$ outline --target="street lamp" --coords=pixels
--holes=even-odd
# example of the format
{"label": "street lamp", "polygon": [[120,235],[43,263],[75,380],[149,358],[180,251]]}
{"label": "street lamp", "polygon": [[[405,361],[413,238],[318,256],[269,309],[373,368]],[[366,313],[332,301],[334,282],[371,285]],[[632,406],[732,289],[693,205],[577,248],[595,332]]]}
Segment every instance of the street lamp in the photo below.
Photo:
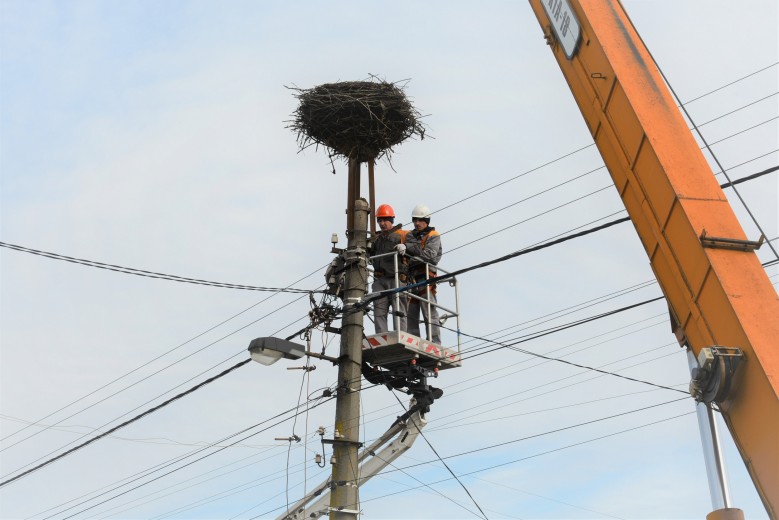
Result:
{"label": "street lamp", "polygon": [[273,337],[261,337],[251,341],[248,349],[253,360],[265,365],[270,365],[283,358],[286,359],[296,360],[305,356],[309,356],[329,361],[334,364],[338,364],[338,359],[321,354],[306,351],[306,347],[290,341]]}
{"label": "street lamp", "polygon": [[273,337],[263,337],[252,340],[248,348],[252,359],[264,365],[270,365],[282,358],[295,360],[303,357],[306,353],[305,347],[289,341]]}

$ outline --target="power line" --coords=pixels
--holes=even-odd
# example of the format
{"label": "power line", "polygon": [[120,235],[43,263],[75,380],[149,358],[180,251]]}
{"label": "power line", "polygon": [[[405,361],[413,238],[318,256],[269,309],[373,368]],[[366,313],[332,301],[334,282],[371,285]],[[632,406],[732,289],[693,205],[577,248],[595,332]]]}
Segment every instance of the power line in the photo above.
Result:
{"label": "power line", "polygon": [[[714,89],[696,97],[685,102],[681,105],[687,105],[712,94],[742,81],[776,66],[779,65],[779,62],[776,62],[769,65],[746,75]],[[679,101],[677,97],[677,102]]]}
{"label": "power line", "polygon": [[[766,100],[779,94],[779,92],[775,92],[773,93],[754,101],[740,107],[731,111],[716,117],[707,121],[703,123],[699,123],[697,127],[701,127],[718,120],[726,117],[733,114],[745,109],[758,103]],[[690,128],[691,130],[694,128]]]}
{"label": "power line", "polygon": [[63,453],[0,483],[1,488],[68,455],[83,448],[92,443],[156,411],[189,394],[243,366],[252,360],[250,358],[240,362],[218,374],[181,393],[150,409],[124,422],[93,438],[70,449]]}
{"label": "power line", "polygon": [[[529,341],[591,322],[636,308],[656,301],[663,300],[665,296],[660,296],[654,298],[608,311],[595,315],[583,318],[570,322],[552,327],[514,338],[510,344],[513,345]],[[505,346],[505,344],[492,339],[466,334],[461,331],[442,326],[448,330],[467,336],[476,340],[482,341],[481,346],[472,347],[463,351],[464,353],[471,354],[467,359],[471,358],[500,349]],[[488,348],[487,344],[497,345],[498,347],[485,352],[484,350]],[[480,350],[483,351],[474,355],[473,353]]]}
{"label": "power line", "polygon": [[[637,33],[638,37],[652,61],[654,61],[658,71],[665,82],[670,92],[679,104],[679,106],[693,126],[695,131],[703,142],[706,149],[710,154],[712,158],[730,183],[731,181],[730,177],[711,147],[715,144],[723,141],[732,136],[710,143],[708,142],[677,93],[652,53],[646,45],[641,35]],[[762,227],[737,189],[733,187],[734,192],[755,225],[763,236],[766,236]],[[735,134],[737,135],[762,125],[778,118],[777,116]],[[779,253],[769,241],[768,245],[776,258],[779,259]],[[632,20],[626,12],[627,19],[633,24]]]}
{"label": "power line", "polygon": [[[499,346],[497,348],[507,348],[528,355],[550,361],[554,361],[590,371],[612,376],[647,385],[680,393],[687,394],[687,392],[678,389],[623,375],[576,363],[559,358],[552,357],[515,347],[516,344],[522,343],[541,336],[541,335],[530,338],[521,340],[511,343],[504,343],[487,340]],[[492,349],[469,357],[476,357],[476,356],[493,352],[498,349]],[[484,339],[461,332],[461,334],[479,339]],[[548,332],[542,335],[550,334],[552,332]],[[663,298],[659,298],[653,301],[655,301]],[[553,331],[556,332],[563,329]]]}
{"label": "power line", "polygon": [[431,214],[439,213],[461,203],[476,197],[482,194],[513,181],[561,160],[589,148],[593,147],[595,143],[591,143],[554,159],[545,163],[530,169],[520,174],[499,183],[491,186],[476,193],[452,203],[449,204],[435,211]]}
{"label": "power line", "polygon": [[[542,452],[537,453],[520,458],[494,465],[485,467],[462,474],[461,476],[468,476],[516,463],[572,448],[592,442],[612,437],[671,420],[683,417],[695,413],[694,411],[681,414],[654,421],[637,426],[575,443]],[[363,502],[367,502],[407,492],[411,489],[401,491],[392,493],[369,499],[363,500]],[[412,466],[407,466],[402,469],[437,462],[433,460],[425,463],[416,464]],[[446,478],[430,484],[437,484],[451,480],[451,478]]]}
{"label": "power line", "polygon": [[[687,400],[687,398],[679,398],[631,410],[598,418],[559,428],[532,435],[522,437],[466,451],[444,457],[445,459],[449,459],[473,454],[508,445],[565,431],[628,415],[682,401]],[[402,468],[407,470],[420,464],[413,465]]]}
{"label": "power line", "polygon": [[[693,414],[695,412],[685,412],[685,413],[661,419],[640,425],[563,446],[542,452],[537,453],[509,461],[485,467],[465,473],[461,474],[460,477],[469,476],[490,470],[557,452],[600,440],[612,437],[685,416]],[[405,466],[396,470],[390,470],[385,473],[409,469],[438,462],[436,459]],[[387,494],[377,497],[361,500],[364,502],[368,502],[380,499],[414,490],[416,488],[409,488],[404,490]],[[454,479],[451,477],[428,483],[431,485],[439,484]],[[282,508],[278,507],[265,512],[257,517],[262,517]],[[557,432],[556,430],[528,437],[532,438]],[[465,453],[460,453],[445,457],[447,459],[457,457]],[[567,428],[570,429],[577,427],[579,425],[573,425]],[[514,441],[519,442],[520,438]],[[668,403],[679,401],[675,400]],[[489,449],[488,446],[483,449]]]}
{"label": "power line", "polygon": [[[447,252],[450,254],[457,250],[513,228],[529,221],[567,206],[573,203],[584,199],[608,189],[612,188],[614,184],[610,184],[601,188],[568,201],[557,206],[531,216],[527,218],[498,230],[482,236],[476,239],[457,246]],[[764,170],[755,174],[750,175],[744,178],[720,184],[721,188],[731,187],[736,184],[762,176],[776,170],[775,169]],[[734,166],[731,169],[741,166],[759,158],[761,158],[774,152],[775,150]],[[460,225],[452,230],[458,229],[482,219],[483,217],[477,217],[477,218]],[[501,208],[499,212],[515,204]],[[612,214],[620,213],[626,210],[621,210]],[[722,170],[716,175],[724,173]],[[603,166],[597,169],[605,168]],[[592,173],[593,170],[586,173]],[[590,222],[596,222],[598,220]]]}
{"label": "power line", "polygon": [[127,267],[67,256],[55,253],[38,250],[18,245],[0,242],[1,247],[28,253],[49,258],[112,271],[133,275],[179,282],[225,288],[279,293],[283,292],[292,293],[309,293],[318,291],[290,288],[278,288],[244,285],[216,282],[167,274]]}
{"label": "power line", "polygon": [[[113,397],[133,387],[170,368],[181,362],[186,358],[182,358],[175,361],[137,381],[105,397],[78,411],[71,414],[55,423],[53,424],[57,425]],[[210,347],[223,340],[252,325],[290,305],[298,301],[307,295],[303,295],[291,301],[284,305],[267,314],[212,342],[189,354],[187,357],[188,358]],[[46,430],[46,427],[20,440],[1,449],[0,452],[5,450],[30,439]],[[158,396],[145,402],[145,403],[126,413],[130,413],[135,410],[136,410],[142,406],[151,402],[156,399],[162,396],[158,394]],[[179,384],[176,388],[213,368],[212,367],[198,374],[183,383]],[[86,395],[91,395],[99,390],[113,383],[108,383],[108,384]],[[243,353],[243,351],[241,351],[228,358],[228,360]],[[42,420],[58,412],[53,412],[40,420]],[[111,421],[100,427],[101,428],[107,426]],[[73,402],[81,401],[85,396]],[[59,410],[66,408],[71,405],[67,405]],[[163,356],[158,356],[155,360],[159,358]],[[81,438],[85,437],[87,435],[83,435]],[[153,361],[152,359],[147,365]],[[299,322],[299,319],[294,320]]]}
{"label": "power line", "polygon": [[[510,253],[501,257],[435,277],[432,277],[428,280],[393,289],[386,290],[379,293],[373,293],[376,295],[389,296],[396,293],[410,290],[441,282],[471,271],[476,270],[496,264],[568,241],[600,231],[621,223],[630,221],[630,217],[623,217],[589,229],[576,233],[571,234],[543,243]],[[778,168],[770,168],[749,176],[749,179],[743,180],[751,180],[777,170]],[[743,182],[740,178],[738,181],[729,181],[728,186],[732,186],[734,183]],[[611,215],[609,215],[583,225],[587,225],[607,217]],[[625,210],[620,210],[619,213]]]}
{"label": "power line", "polygon": [[[433,212],[434,213],[439,213],[461,203],[469,200],[524,176],[592,147],[595,146],[595,142],[576,149],[540,165],[532,168],[510,178],[447,205]],[[730,82],[724,85],[714,89],[686,102],[688,104],[708,96],[727,87],[745,80],[759,73],[779,65],[779,61]],[[721,118],[743,109],[766,98],[763,98],[740,108],[720,116],[717,119]],[[705,122],[704,124],[714,121],[713,120]],[[676,106],[681,108],[681,105]]]}
{"label": "power line", "polygon": [[[135,482],[194,456],[224,442],[281,417],[291,412],[300,413],[298,409],[292,408],[220,439],[201,448],[167,462],[158,465],[152,469],[139,472],[128,481],[104,492],[69,507],[47,517],[59,516],[63,513]],[[132,488],[75,513],[76,515],[119,497],[171,474],[251,438],[291,419],[293,417],[287,417],[267,426],[260,430],[219,448],[196,459],[142,483]],[[310,407],[316,408],[334,399],[332,396],[328,398],[321,398],[319,402]],[[61,504],[46,511],[50,511],[63,505]],[[371,387],[360,389],[364,391]]]}
{"label": "power line", "polygon": [[534,194],[514,202],[508,205],[474,219],[441,233],[443,235],[450,233],[471,224],[529,200],[563,186],[588,175],[605,168],[605,166],[601,166],[591,170],[548,188],[535,193]]}
{"label": "power line", "polygon": [[[4,441],[32,426],[36,425],[55,414],[109,386],[156,361],[211,331],[239,316],[280,293],[274,293],[195,336],[162,354],[118,377],[87,394],[37,420],[1,439],[0,441]],[[116,395],[141,382],[146,380],[180,362],[186,358],[183,358],[175,362],[105,398],[45,428],[53,427],[70,418]],[[194,352],[197,353],[221,341],[243,329],[260,321],[300,299],[299,298],[266,314],[246,325]],[[329,264],[325,264],[316,270],[301,278],[289,284],[285,289],[291,288],[291,286],[315,274]],[[18,442],[0,449],[0,452],[19,443]],[[36,434],[24,438],[21,442],[28,439]]]}
{"label": "power line", "polygon": [[[479,511],[484,519],[487,520],[487,516],[484,511],[471,493],[462,481],[457,475],[441,457],[430,441],[421,430],[418,425],[414,424],[420,436],[425,440],[425,442],[430,449],[441,462],[449,473],[453,477],[468,496]],[[404,411],[408,412],[408,410],[395,392],[391,389],[389,389],[393,396]],[[374,349],[372,344],[369,341],[368,344],[372,350]],[[365,339],[365,335],[363,333],[363,339]]]}
{"label": "power line", "polygon": [[[772,169],[769,171],[774,171],[776,168]],[[739,182],[741,181],[737,181],[735,182]]]}
{"label": "power line", "polygon": [[[593,367],[587,367],[568,362],[565,363],[567,363],[587,369],[591,369]],[[604,371],[598,370],[600,369],[595,369],[595,371],[598,371],[604,373],[604,374],[615,375],[615,374]],[[669,389],[675,391],[680,391],[678,390],[673,388],[665,387],[660,387],[662,388]],[[626,378],[635,381],[647,383],[644,381],[642,381],[631,378]],[[554,359],[556,358],[551,358],[545,357],[548,359]],[[653,385],[655,385],[652,383],[648,383]],[[617,375],[621,378],[622,376]],[[483,339],[485,338],[480,338]]]}

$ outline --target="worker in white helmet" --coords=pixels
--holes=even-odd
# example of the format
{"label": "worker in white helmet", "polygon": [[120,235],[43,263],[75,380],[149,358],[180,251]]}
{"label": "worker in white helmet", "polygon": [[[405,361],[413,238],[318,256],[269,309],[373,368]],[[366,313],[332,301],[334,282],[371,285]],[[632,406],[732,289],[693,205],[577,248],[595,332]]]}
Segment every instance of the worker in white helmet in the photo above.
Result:
{"label": "worker in white helmet", "polygon": [[[409,258],[409,274],[411,283],[420,282],[426,280],[426,276],[432,277],[436,276],[435,267],[438,263],[442,255],[442,249],[440,235],[430,224],[431,210],[423,204],[419,204],[412,210],[412,221],[414,229],[407,234],[405,239],[406,253]],[[436,289],[434,284],[414,290],[415,294],[430,301],[430,305],[426,302],[410,297],[407,308],[407,331],[412,334],[420,336],[419,314],[421,309],[427,332],[426,338],[437,344],[441,344],[439,316],[436,304]]]}
{"label": "worker in white helmet", "polygon": [[[395,255],[383,256],[372,260],[374,271],[374,281],[372,287],[373,293],[396,288],[396,264],[399,285],[406,285],[407,279],[406,261],[402,256],[405,252],[404,240],[408,232],[394,225],[395,213],[393,208],[388,204],[381,204],[376,211],[376,217],[378,225],[381,231],[375,237],[372,248],[372,255],[379,255],[397,252],[397,264]],[[388,314],[390,305],[394,314],[398,319],[398,330],[406,330],[406,298],[404,294],[380,298],[374,301],[374,323],[376,335],[388,331]]]}

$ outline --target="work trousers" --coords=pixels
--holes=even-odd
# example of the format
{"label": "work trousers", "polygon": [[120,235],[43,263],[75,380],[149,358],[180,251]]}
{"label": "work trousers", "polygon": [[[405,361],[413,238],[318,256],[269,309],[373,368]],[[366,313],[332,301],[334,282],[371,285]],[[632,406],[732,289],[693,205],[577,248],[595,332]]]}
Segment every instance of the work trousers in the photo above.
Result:
{"label": "work trousers", "polygon": [[429,308],[430,312],[428,317],[428,306],[427,302],[418,300],[415,298],[410,298],[407,307],[407,330],[409,333],[420,337],[420,327],[419,316],[421,311],[424,319],[426,332],[425,338],[431,338],[432,343],[441,344],[439,314],[436,306],[437,300],[434,293],[431,290],[428,294],[423,293],[421,297],[429,299],[431,304]]}
{"label": "work trousers", "polygon": [[[380,298],[374,301],[374,322],[376,334],[388,332],[388,315],[389,307],[392,307],[394,315],[398,316],[399,326],[399,330],[406,331],[406,296],[403,292],[398,294]],[[384,276],[374,280],[372,287],[372,292],[377,292],[395,288],[395,280],[394,276]]]}

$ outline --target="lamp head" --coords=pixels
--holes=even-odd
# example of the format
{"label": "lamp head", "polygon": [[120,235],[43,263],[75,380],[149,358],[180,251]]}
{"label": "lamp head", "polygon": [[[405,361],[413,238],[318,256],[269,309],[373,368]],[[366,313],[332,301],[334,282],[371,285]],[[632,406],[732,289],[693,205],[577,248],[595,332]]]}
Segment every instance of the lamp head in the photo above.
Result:
{"label": "lamp head", "polygon": [[250,355],[253,360],[265,365],[270,365],[282,358],[295,360],[301,358],[305,355],[306,351],[305,347],[289,341],[273,337],[263,337],[252,340],[248,348]]}

